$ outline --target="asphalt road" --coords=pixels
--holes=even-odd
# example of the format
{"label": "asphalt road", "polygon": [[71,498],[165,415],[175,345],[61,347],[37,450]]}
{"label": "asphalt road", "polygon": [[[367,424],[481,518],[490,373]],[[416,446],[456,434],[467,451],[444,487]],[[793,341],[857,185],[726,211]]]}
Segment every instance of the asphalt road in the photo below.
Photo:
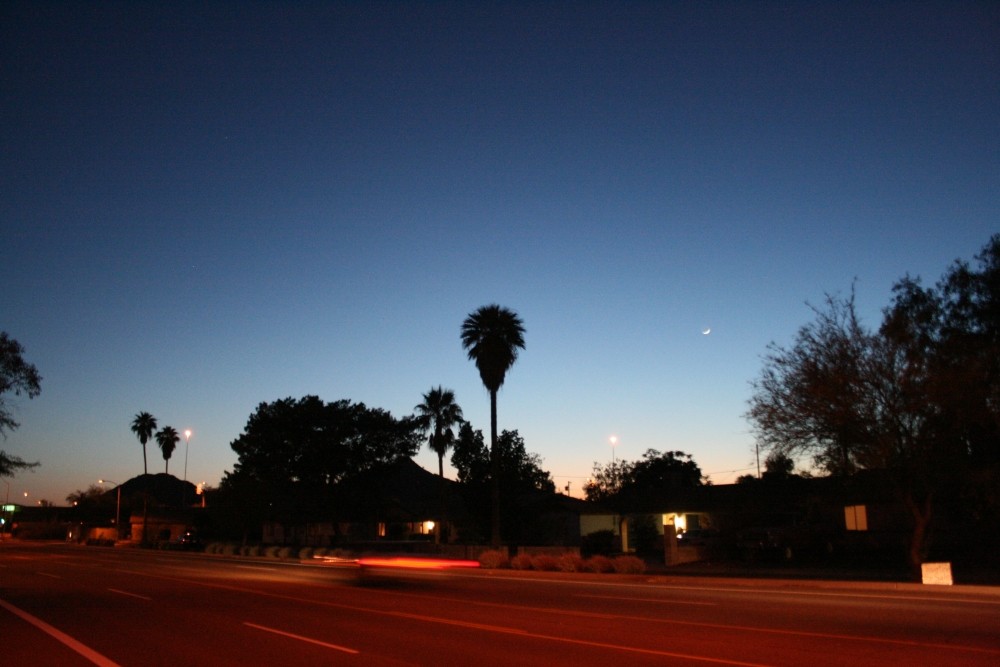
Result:
{"label": "asphalt road", "polygon": [[359,584],[352,570],[164,552],[8,542],[0,545],[0,662],[9,665],[60,666],[243,665],[436,665],[769,665],[1000,665],[1000,589],[990,588],[705,579],[610,575],[570,575],[475,571],[444,573],[380,571]]}

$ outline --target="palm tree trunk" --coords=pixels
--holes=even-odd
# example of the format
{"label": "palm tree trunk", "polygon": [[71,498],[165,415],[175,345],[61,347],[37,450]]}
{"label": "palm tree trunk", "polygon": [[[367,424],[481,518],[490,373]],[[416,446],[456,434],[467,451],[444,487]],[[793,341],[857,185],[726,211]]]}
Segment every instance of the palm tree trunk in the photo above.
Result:
{"label": "palm tree trunk", "polygon": [[144,466],[144,474],[148,474],[147,460],[146,449],[145,443],[142,443],[143,452]]}
{"label": "palm tree trunk", "polygon": [[497,421],[497,390],[490,390],[491,418],[491,483],[492,511],[491,544],[495,549],[501,545],[500,521],[500,460],[498,448]]}

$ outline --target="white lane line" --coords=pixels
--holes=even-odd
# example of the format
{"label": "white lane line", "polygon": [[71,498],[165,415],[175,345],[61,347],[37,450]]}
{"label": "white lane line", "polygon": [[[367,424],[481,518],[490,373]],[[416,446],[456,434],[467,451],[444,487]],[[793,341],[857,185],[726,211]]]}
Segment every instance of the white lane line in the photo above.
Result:
{"label": "white lane line", "polygon": [[251,570],[266,571],[270,572],[278,569],[273,567],[259,566],[237,565],[233,569],[244,569]]}
{"label": "white lane line", "polygon": [[42,576],[43,576],[55,579],[62,579],[62,577],[57,575],[52,574],[43,572],[36,572],[37,575]]}
{"label": "white lane line", "polygon": [[584,594],[579,594],[575,597],[598,599],[629,601],[636,601],[657,604],[682,605],[713,606],[718,606],[718,603],[695,601],[689,601],[665,599],[655,599],[639,597],[631,597],[611,596]]}
{"label": "white lane line", "polygon": [[267,627],[248,622],[243,622],[246,626],[287,637],[301,641],[318,645],[351,654],[359,654],[360,651],[353,649],[298,635]]}
{"label": "white lane line", "polygon": [[121,590],[113,588],[108,588],[109,591],[119,594],[137,598],[140,599],[150,601],[152,600],[152,598],[145,596]]}
{"label": "white lane line", "polygon": [[0,599],[0,606],[45,632],[93,663],[101,667],[120,667],[118,664],[93,650],[50,625],[26,612]]}

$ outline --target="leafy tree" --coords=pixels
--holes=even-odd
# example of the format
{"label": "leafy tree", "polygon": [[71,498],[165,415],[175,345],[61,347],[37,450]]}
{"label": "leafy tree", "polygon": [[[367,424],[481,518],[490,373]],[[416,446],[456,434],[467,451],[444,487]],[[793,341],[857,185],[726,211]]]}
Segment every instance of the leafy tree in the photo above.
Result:
{"label": "leafy tree", "polygon": [[605,464],[595,463],[591,479],[584,488],[587,500],[602,501],[622,511],[661,511],[672,496],[683,490],[700,486],[703,482],[702,472],[691,456],[681,451],[660,452],[650,448],[643,455],[642,459],[632,462],[625,460]]}
{"label": "leafy tree", "polygon": [[[510,540],[526,539],[536,528],[538,510],[555,492],[555,485],[547,471],[543,470],[541,456],[526,451],[525,442],[518,432],[505,430],[499,436],[496,451],[499,464],[499,481],[504,490],[500,514],[503,537]],[[483,526],[493,526],[492,481],[493,455],[485,446],[482,431],[473,429],[469,423],[463,421],[452,451],[451,464],[455,468],[467,505]],[[471,532],[478,537],[478,530]]]}
{"label": "leafy tree", "polygon": [[420,424],[416,418],[395,419],[389,412],[344,400],[326,403],[314,395],[299,399],[286,398],[270,403],[261,403],[250,417],[242,434],[230,444],[239,457],[232,473],[227,473],[220,488],[231,497],[245,492],[254,494],[254,498],[244,498],[248,502],[256,502],[261,498],[268,499],[267,511],[273,515],[304,516],[329,508],[334,487],[345,478],[377,466],[415,455],[420,443]]}
{"label": "leafy tree", "polygon": [[793,477],[795,463],[793,459],[786,454],[781,452],[773,451],[766,457],[762,477],[765,480],[776,480],[787,479]]}
{"label": "leafy tree", "polygon": [[[555,486],[549,473],[542,468],[542,458],[537,454],[527,452],[524,440],[517,430],[510,431],[504,430],[498,439],[498,459],[500,463],[500,478],[504,488],[520,488],[555,493]],[[456,471],[459,482],[472,485],[479,484],[484,485],[489,483],[492,475],[492,455],[485,447],[482,431],[473,429],[469,422],[462,422],[458,437],[455,442],[451,462]]]}
{"label": "leafy tree", "polygon": [[506,373],[516,361],[519,349],[525,349],[523,320],[514,312],[495,303],[480,308],[468,316],[461,326],[461,340],[470,360],[475,363],[483,383],[490,395],[491,421],[492,515],[491,541],[494,546],[500,546],[500,467],[497,430],[497,394],[505,379]]}
{"label": "leafy tree", "polygon": [[[16,430],[20,424],[12,416],[4,395],[12,392],[16,397],[24,393],[30,400],[39,394],[41,378],[35,366],[23,360],[24,349],[19,342],[11,337],[5,332],[0,332],[0,435],[6,438],[6,432]],[[0,477],[13,475],[16,471],[38,467],[38,462],[29,462],[0,450]]]}
{"label": "leafy tree", "polygon": [[[755,383],[748,413],[761,447],[775,454],[811,453],[817,466],[837,476],[863,469],[884,471],[913,520],[908,560],[916,573],[929,550],[934,507],[970,487],[978,490],[995,489],[1000,448],[1000,259],[1000,234],[980,252],[978,269],[957,261],[934,288],[923,288],[919,280],[907,277],[895,284],[893,302],[884,312],[881,328],[874,333],[859,323],[852,294],[846,299],[827,297],[825,310],[814,309],[816,320],[800,329],[791,349],[770,346],[762,374]],[[984,492],[982,511],[996,518],[996,506]]]}
{"label": "leafy tree", "polygon": [[131,424],[131,431],[137,435],[143,450],[144,474],[148,474],[146,447],[147,442],[152,438],[157,429],[157,421],[149,412],[139,412],[134,418]]}
{"label": "leafy tree", "polygon": [[165,426],[156,433],[156,439],[166,465],[165,469],[165,473],[169,474],[169,461],[180,439],[178,432],[173,427]]}
{"label": "leafy tree", "polygon": [[433,388],[423,395],[423,402],[415,407],[422,427],[430,432],[428,440],[429,447],[437,454],[439,461],[439,476],[443,477],[443,460],[445,455],[454,442],[455,436],[453,427],[462,421],[462,410],[455,401],[454,391],[439,387]]}

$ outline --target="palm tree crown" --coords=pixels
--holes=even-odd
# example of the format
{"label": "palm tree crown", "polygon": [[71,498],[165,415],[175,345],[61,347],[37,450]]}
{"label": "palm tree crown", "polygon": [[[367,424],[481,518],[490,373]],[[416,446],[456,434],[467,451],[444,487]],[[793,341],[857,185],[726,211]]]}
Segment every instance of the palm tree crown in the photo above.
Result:
{"label": "palm tree crown", "polygon": [[146,444],[152,438],[157,426],[157,421],[149,412],[140,412],[135,417],[131,424],[131,431],[136,434],[143,448],[144,474],[148,474],[146,451]]}
{"label": "palm tree crown", "polygon": [[169,473],[169,460],[180,439],[178,432],[172,427],[166,426],[156,433],[156,439],[166,463],[166,468],[165,472]]}
{"label": "palm tree crown", "polygon": [[524,328],[522,320],[515,312],[494,303],[480,308],[468,316],[461,326],[461,340],[470,360],[475,362],[484,385],[490,394],[491,430],[491,478],[492,516],[491,541],[494,546],[500,546],[500,509],[499,456],[497,441],[497,393],[504,381],[506,373],[517,359],[519,349],[524,349]]}
{"label": "palm tree crown", "polygon": [[484,386],[491,392],[497,391],[503,384],[506,373],[516,361],[519,349],[523,349],[525,345],[524,338],[525,331],[522,320],[515,312],[494,303],[480,308],[468,316],[461,326],[461,337],[463,346],[467,351],[469,359],[475,362]]}
{"label": "palm tree crown", "polygon": [[462,420],[462,410],[455,401],[454,391],[439,387],[433,388],[423,395],[423,402],[414,407],[417,412],[425,429],[430,431],[428,443],[430,448],[439,456],[439,475],[443,478],[443,458],[454,439],[453,426]]}

